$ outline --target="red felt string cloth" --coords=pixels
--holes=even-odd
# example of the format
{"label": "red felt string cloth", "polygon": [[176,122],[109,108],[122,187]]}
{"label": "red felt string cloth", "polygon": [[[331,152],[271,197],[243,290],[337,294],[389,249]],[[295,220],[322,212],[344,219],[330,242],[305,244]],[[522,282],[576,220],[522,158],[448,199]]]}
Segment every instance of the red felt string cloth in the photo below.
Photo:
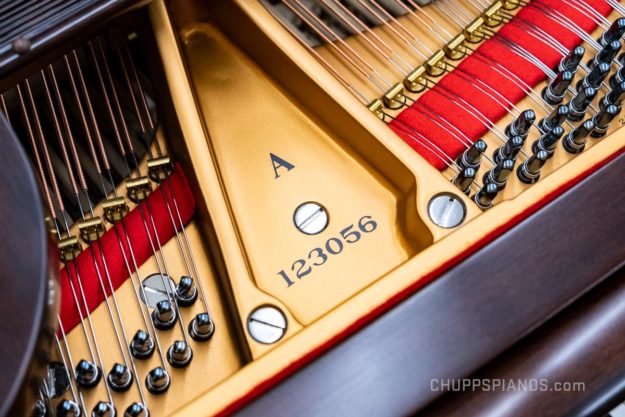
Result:
{"label": "red felt string cloth", "polygon": [[[60,271],[61,301],[60,317],[65,331],[68,332],[80,322],[80,316],[69,282],[68,267],[83,316],[85,315],[83,301],[76,280],[76,269],[78,272],[89,310],[92,311],[104,301],[104,294],[100,284],[91,250],[85,249],[77,258],[75,267],[71,262]],[[195,200],[181,166],[177,165],[170,178],[172,194],[168,185],[164,184],[159,187],[164,190],[167,200],[159,189],[153,190],[147,200],[160,242],[164,244],[176,234],[167,206],[169,204],[176,226],[180,223],[174,208],[173,197],[175,197],[182,221],[185,225],[191,218],[195,209]],[[114,230],[110,229],[100,237],[100,245],[93,244],[95,260],[108,296],[110,291],[105,270],[100,253],[104,256],[113,288],[117,289],[129,278],[118,238]],[[139,209],[136,207],[125,216],[126,229],[138,267],[154,255]],[[133,265],[122,224],[118,222],[115,226],[118,230],[122,246],[133,272]],[[147,220],[150,237],[155,241],[152,224],[148,216]],[[143,213],[149,216],[145,201]]]}
{"label": "red felt string cloth", "polygon": [[[445,127],[454,126],[473,142],[479,139],[489,131],[483,120],[476,118],[463,108],[462,101],[468,103],[492,122],[496,122],[508,113],[509,107],[505,103],[497,102],[486,85],[491,87],[511,103],[517,103],[527,95],[522,87],[512,82],[506,72],[495,70],[490,60],[497,62],[509,70],[525,83],[533,87],[546,78],[542,70],[517,54],[503,43],[491,38],[480,45],[474,53],[463,60],[458,66],[464,74],[456,69],[442,77],[435,86],[425,93],[410,107],[401,112],[389,125],[395,132],[437,169],[444,170],[448,165],[447,159],[455,159],[466,147],[458,138],[459,132],[448,132]],[[545,8],[557,11],[571,20],[586,32],[591,32],[597,27],[593,19],[571,5],[560,0],[536,0],[519,11],[514,19],[500,28],[499,33],[514,42],[537,58],[550,68],[555,68],[562,57],[560,53],[528,32],[527,23],[534,24],[570,50],[581,43],[581,38],[562,23],[542,12]],[[604,0],[586,0],[587,4],[606,17],[613,8]],[[437,146],[448,157],[444,162],[440,157],[440,152],[432,151],[428,141]],[[481,90],[466,78],[471,77],[481,81]],[[442,115],[443,121],[432,115]]]}

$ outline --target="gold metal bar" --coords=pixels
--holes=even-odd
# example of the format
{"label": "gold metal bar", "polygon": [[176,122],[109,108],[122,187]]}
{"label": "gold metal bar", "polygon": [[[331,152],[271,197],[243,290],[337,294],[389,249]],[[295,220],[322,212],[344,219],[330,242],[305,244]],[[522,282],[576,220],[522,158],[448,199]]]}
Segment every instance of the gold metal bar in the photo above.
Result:
{"label": "gold metal bar", "polygon": [[424,90],[426,86],[427,81],[425,77],[426,73],[425,67],[422,65],[412,71],[404,80],[404,85],[407,90],[413,93],[418,93]]}
{"label": "gold metal bar", "polygon": [[149,178],[158,183],[168,178],[172,173],[174,169],[170,156],[157,157],[159,158],[150,159],[147,161],[148,171]]}
{"label": "gold metal bar", "polygon": [[443,49],[446,57],[452,60],[459,60],[463,58],[466,54],[466,50],[462,48],[466,39],[465,34],[458,34],[451,40],[445,45]]}
{"label": "gold metal bar", "polygon": [[148,177],[144,176],[138,178],[127,180],[126,183],[128,198],[132,201],[136,203],[142,201],[148,197],[151,191],[151,189]]}
{"label": "gold metal bar", "polygon": [[433,56],[425,63],[425,67],[426,71],[429,75],[434,77],[442,75],[446,72],[445,54],[443,50],[438,50],[440,51],[435,52]]}
{"label": "gold metal bar", "polygon": [[105,231],[105,227],[103,222],[101,218],[99,216],[88,219],[82,220],[78,222],[78,227],[81,238],[87,243],[92,243],[97,240]]}
{"label": "gold metal bar", "polygon": [[378,99],[375,99],[366,107],[379,118],[379,119],[384,121],[385,118],[384,113],[382,108],[383,104],[382,100]]}
{"label": "gold metal bar", "polygon": [[465,28],[464,33],[466,40],[471,43],[477,43],[481,42],[484,38],[480,33],[480,28],[485,24],[484,17],[478,17]]}
{"label": "gold metal bar", "polygon": [[490,27],[494,27],[498,26],[504,22],[501,17],[496,14],[502,9],[503,5],[502,1],[496,1],[483,12],[482,16],[484,19],[486,26]]}
{"label": "gold metal bar", "polygon": [[386,92],[382,98],[382,100],[385,106],[390,109],[398,109],[402,107],[405,103],[404,89],[402,83],[396,83],[391,89]]}
{"label": "gold metal bar", "polygon": [[123,196],[110,199],[106,200],[102,205],[103,207],[104,217],[109,223],[114,223],[120,220],[128,213],[129,209]]}
{"label": "gold metal bar", "polygon": [[66,263],[70,261],[75,260],[82,250],[82,248],[79,242],[77,237],[73,236],[68,237],[63,239],[58,242],[58,246],[59,254],[61,261]]}

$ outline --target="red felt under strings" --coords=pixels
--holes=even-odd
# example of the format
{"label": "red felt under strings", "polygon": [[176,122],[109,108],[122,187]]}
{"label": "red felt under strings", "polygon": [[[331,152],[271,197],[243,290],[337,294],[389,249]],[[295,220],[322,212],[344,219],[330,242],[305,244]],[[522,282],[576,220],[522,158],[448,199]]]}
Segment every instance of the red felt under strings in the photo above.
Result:
{"label": "red felt under strings", "polygon": [[[80,316],[69,282],[68,267],[84,319],[85,313],[79,288],[76,281],[76,270],[79,275],[90,312],[94,310],[104,299],[91,250],[87,248],[78,256],[75,268],[71,263],[60,271],[61,299],[61,307],[60,316],[66,333],[80,323]],[[148,202],[160,242],[163,244],[173,237],[175,232],[167,207],[168,201],[177,226],[179,222],[174,206],[169,186],[165,184],[161,186],[167,196],[167,201],[159,189],[155,189],[148,198]],[[115,231],[111,228],[100,239],[101,248],[113,287],[116,289],[128,279],[128,272]],[[135,208],[125,216],[126,228],[138,267],[150,258],[153,254],[139,209]],[[170,178],[171,184],[182,221],[186,224],[194,213],[195,201],[185,176],[180,166],[177,165]],[[103,263],[98,245],[93,246],[98,269],[102,277],[105,289],[110,293]],[[117,227],[131,270],[134,271],[122,225],[118,222]],[[155,243],[151,222],[148,216],[147,221],[150,235]],[[145,202],[143,212],[148,215]]]}
{"label": "red felt under strings", "polygon": [[[507,73],[493,68],[491,60],[496,61],[526,83],[533,87],[546,77],[543,71],[515,53],[503,43],[494,39],[489,39],[480,45],[477,52],[463,60],[459,66],[463,70],[462,74],[456,69],[440,79],[435,87],[423,94],[411,107],[404,110],[388,125],[404,140],[439,170],[445,169],[449,164],[437,157],[423,137],[441,149],[444,154],[453,159],[465,149],[465,145],[457,137],[467,139],[456,131],[452,133],[445,130],[451,126],[461,131],[473,142],[482,137],[488,130],[484,123],[470,114],[465,108],[470,109],[458,97],[470,104],[490,121],[495,122],[507,114],[509,109],[500,97],[495,100],[492,92],[485,85],[490,86],[512,103],[517,103],[527,95],[521,87],[506,77]],[[544,8],[555,10],[566,16],[587,32],[593,31],[597,26],[590,17],[561,0],[536,0],[519,11],[515,19],[501,27],[499,33],[512,40],[551,68],[555,68],[562,57],[547,41],[541,41],[527,31],[525,23],[531,23],[549,34],[570,50],[581,42],[580,38],[557,19],[545,15]],[[605,16],[613,9],[605,0],[586,0],[587,4]],[[472,78],[481,80],[481,90],[468,80]],[[441,115],[448,123],[435,116]],[[415,134],[412,129],[420,134]]]}

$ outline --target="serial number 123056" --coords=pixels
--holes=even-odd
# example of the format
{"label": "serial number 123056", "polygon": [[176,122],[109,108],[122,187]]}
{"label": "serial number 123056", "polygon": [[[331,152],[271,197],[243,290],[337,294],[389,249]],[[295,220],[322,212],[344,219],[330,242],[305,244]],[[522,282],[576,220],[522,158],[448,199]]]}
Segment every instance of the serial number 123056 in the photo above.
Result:
{"label": "serial number 123056", "polygon": [[288,288],[295,283],[291,276],[301,279],[310,274],[314,268],[320,267],[330,260],[331,257],[339,255],[345,250],[347,246],[359,242],[365,235],[375,231],[378,225],[371,216],[363,216],[358,222],[342,229],[339,233],[340,236],[328,238],[323,246],[316,247],[309,252],[306,259],[299,259],[292,263],[291,268],[291,275],[282,269],[277,275],[281,277],[286,283]]}

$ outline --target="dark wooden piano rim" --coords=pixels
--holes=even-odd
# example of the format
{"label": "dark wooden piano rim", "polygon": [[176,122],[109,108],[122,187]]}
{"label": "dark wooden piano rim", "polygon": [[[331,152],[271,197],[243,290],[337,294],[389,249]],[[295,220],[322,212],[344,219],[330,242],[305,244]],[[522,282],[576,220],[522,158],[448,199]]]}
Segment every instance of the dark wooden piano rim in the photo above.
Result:
{"label": "dark wooden piano rim", "polygon": [[31,166],[12,131],[4,118],[0,115],[0,154],[2,159],[0,166],[0,237],[4,241],[0,242],[0,292],[2,299],[0,306],[0,394],[0,416],[15,415],[16,409],[9,411],[11,407],[21,407],[15,404],[24,393],[23,387],[30,382],[28,379],[34,363],[41,360],[36,355],[42,332],[45,328],[48,272],[49,262],[48,239],[43,219],[43,211],[38,188]]}
{"label": "dark wooden piano rim", "polygon": [[[337,415],[346,416],[405,415],[420,410],[443,393],[430,390],[430,380],[434,378],[461,378],[471,374],[507,349],[602,281],[625,263],[625,180],[625,155],[619,153],[578,184],[444,274],[435,281],[254,400],[237,413],[242,416],[271,415],[297,415],[304,416]],[[235,411],[260,392],[261,388],[223,412]]]}

